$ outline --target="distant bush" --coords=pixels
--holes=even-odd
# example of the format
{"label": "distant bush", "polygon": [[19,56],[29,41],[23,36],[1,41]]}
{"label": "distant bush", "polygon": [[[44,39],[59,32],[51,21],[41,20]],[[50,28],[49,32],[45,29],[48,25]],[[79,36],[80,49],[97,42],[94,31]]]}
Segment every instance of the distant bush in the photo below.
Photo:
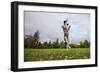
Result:
{"label": "distant bush", "polygon": [[[39,48],[37,49],[42,48],[65,48],[65,46],[64,41],[59,42],[59,41],[58,37],[54,42],[48,41],[50,42],[45,42],[41,43],[40,41],[39,32],[38,30],[33,34],[35,35],[25,35],[24,40],[24,48]],[[81,40],[79,44],[77,44],[71,43],[70,46],[72,48],[90,48],[90,42],[86,40],[82,41]]]}

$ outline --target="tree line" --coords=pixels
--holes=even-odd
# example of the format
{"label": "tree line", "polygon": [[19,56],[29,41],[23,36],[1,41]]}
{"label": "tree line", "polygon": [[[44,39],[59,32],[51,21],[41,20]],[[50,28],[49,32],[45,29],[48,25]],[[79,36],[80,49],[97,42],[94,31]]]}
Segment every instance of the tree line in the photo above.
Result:
{"label": "tree line", "polygon": [[[24,48],[65,48],[65,44],[64,41],[62,41],[60,42],[58,38],[53,42],[49,41],[50,42],[45,42],[41,43],[40,40],[39,33],[40,35],[39,31],[37,31],[33,34],[35,35],[25,35],[24,40]],[[79,44],[75,44],[71,43],[70,46],[72,48],[90,48],[90,42],[87,40],[83,40],[85,41],[80,41],[80,43]]]}

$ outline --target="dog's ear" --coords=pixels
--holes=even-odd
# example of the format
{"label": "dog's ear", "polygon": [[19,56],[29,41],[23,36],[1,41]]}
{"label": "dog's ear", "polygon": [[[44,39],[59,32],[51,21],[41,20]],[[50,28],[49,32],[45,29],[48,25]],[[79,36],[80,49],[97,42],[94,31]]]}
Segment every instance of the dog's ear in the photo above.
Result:
{"label": "dog's ear", "polygon": [[65,19],[64,21],[64,25],[66,23]]}

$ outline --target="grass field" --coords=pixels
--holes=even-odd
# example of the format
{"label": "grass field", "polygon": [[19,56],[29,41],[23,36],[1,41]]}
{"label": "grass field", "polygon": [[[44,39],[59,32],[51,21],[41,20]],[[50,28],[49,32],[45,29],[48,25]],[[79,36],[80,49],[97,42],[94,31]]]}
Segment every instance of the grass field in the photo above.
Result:
{"label": "grass field", "polygon": [[62,49],[58,48],[60,49],[34,49],[30,48],[32,49],[28,48],[25,48],[24,53],[24,60],[25,62],[32,61],[40,61],[55,60],[66,60],[81,59],[86,59],[90,58],[90,49],[88,48],[74,48],[66,49],[60,48]]}

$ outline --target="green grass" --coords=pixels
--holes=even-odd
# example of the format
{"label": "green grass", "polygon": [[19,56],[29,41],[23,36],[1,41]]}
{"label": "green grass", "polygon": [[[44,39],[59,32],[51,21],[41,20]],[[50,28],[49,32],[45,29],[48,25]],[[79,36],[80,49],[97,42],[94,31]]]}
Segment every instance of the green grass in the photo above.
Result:
{"label": "green grass", "polygon": [[82,59],[89,59],[90,57],[90,49],[88,48],[75,48],[65,49],[63,48],[59,49],[61,48],[57,49],[34,49],[30,48],[32,49],[28,48],[25,48],[24,51],[24,60],[25,62],[30,61],[40,61],[55,60],[67,60]]}

